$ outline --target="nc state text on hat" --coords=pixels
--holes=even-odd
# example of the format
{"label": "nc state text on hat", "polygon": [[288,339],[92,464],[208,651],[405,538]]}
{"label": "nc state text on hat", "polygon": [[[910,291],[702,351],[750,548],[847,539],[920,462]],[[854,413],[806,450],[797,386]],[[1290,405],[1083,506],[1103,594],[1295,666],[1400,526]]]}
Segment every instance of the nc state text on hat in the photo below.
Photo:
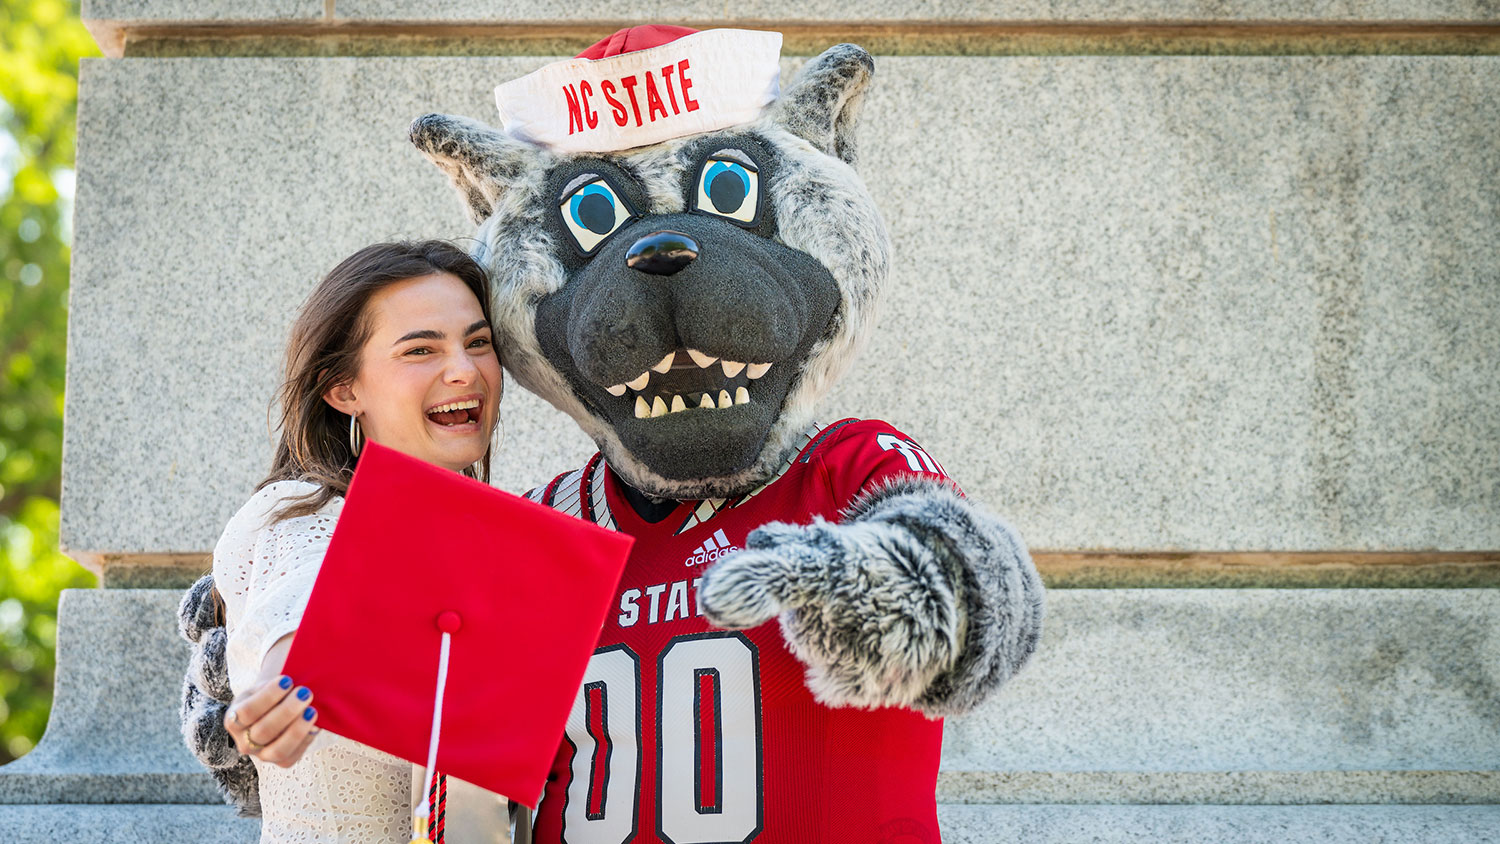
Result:
{"label": "nc state text on hat", "polygon": [[[694,82],[687,76],[690,69],[689,59],[683,59],[674,65],[669,63],[654,73],[650,70],[618,78],[618,88],[614,81],[607,79],[600,82],[600,93],[610,106],[612,118],[618,127],[625,127],[633,116],[635,126],[642,126],[644,122],[656,122],[659,113],[662,118],[682,113],[697,111],[701,105],[689,95]],[[563,86],[569,117],[568,135],[597,128],[599,123],[599,113],[590,105],[590,97],[595,95],[592,84],[586,79]],[[643,83],[647,104],[647,113],[643,120],[636,89]],[[629,112],[616,95],[622,87],[629,100],[630,108]],[[656,78],[659,74],[667,95],[667,102],[663,101]],[[683,104],[679,107],[678,92],[674,87],[673,76],[675,72]],[[667,103],[670,103],[672,114],[668,115]]]}

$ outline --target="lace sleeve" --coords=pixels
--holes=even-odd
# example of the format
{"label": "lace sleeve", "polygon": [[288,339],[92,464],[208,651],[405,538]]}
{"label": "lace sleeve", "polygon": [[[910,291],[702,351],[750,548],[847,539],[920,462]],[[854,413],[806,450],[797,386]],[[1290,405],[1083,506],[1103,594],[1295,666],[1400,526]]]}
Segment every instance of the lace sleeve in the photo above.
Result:
{"label": "lace sleeve", "polygon": [[231,689],[237,694],[254,683],[265,655],[275,642],[297,628],[344,501],[337,497],[317,513],[272,523],[273,513],[289,500],[317,490],[311,483],[277,482],[261,490],[232,518],[215,550],[214,579],[225,602],[228,638],[227,657]]}

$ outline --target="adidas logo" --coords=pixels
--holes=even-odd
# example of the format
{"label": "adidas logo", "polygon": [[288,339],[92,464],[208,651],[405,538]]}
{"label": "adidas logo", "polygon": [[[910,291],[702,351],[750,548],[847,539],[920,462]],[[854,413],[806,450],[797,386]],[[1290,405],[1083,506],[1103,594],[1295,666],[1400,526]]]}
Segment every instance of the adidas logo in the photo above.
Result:
{"label": "adidas logo", "polygon": [[738,546],[732,546],[721,528],[715,532],[711,538],[705,540],[703,544],[696,548],[683,564],[687,567],[707,564],[732,551],[740,550]]}

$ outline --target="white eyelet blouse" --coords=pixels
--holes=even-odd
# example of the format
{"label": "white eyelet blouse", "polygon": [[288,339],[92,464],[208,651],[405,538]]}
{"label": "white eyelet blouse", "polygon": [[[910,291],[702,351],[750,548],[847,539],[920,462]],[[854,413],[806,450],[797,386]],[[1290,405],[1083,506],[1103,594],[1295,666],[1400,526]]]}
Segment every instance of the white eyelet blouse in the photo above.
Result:
{"label": "white eyelet blouse", "polygon": [[[282,481],[260,490],[230,519],[214,551],[213,578],[226,606],[227,660],[231,688],[237,697],[257,681],[262,660],[277,640],[297,629],[344,500],[336,496],[317,513],[271,523],[272,514],[293,498],[317,491],[318,487],[306,482]],[[263,809],[261,843],[408,842],[412,765],[398,758],[324,730],[299,761],[287,769],[255,759]]]}

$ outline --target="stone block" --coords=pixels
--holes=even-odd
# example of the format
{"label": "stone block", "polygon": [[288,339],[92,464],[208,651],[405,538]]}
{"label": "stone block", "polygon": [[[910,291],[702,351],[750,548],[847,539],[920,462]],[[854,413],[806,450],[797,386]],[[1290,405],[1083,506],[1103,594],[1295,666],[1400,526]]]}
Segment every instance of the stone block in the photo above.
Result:
{"label": "stone block", "polygon": [[229,806],[162,804],[138,805],[0,805],[0,829],[5,830],[6,840],[12,844],[132,844],[165,840],[198,844],[256,844],[261,836],[259,820],[237,818]]}
{"label": "stone block", "polygon": [[175,590],[70,590],[62,592],[58,613],[56,680],[53,705],[46,731],[35,750],[0,769],[0,804],[63,803],[221,803],[210,777],[183,746],[176,712],[189,649],[176,632],[175,612],[181,593]]}
{"label": "stone block", "polygon": [[[1481,0],[1405,2],[1394,0],[1358,3],[1330,0],[1308,3],[1289,3],[1284,0],[1252,0],[1231,4],[1202,0],[1134,0],[1104,4],[1075,0],[989,0],[982,2],[940,0],[936,2],[850,5],[829,0],[790,4],[773,0],[749,0],[729,6],[709,0],[670,2],[666,0],[629,0],[589,8],[586,19],[628,23],[686,21],[701,26],[762,26],[779,23],[975,23],[997,21],[1058,22],[1138,21],[1283,22],[1488,21],[1500,17],[1494,5]],[[333,15],[340,21],[477,22],[508,24],[513,22],[571,24],[580,21],[579,7],[560,0],[525,0],[500,7],[480,0],[458,0],[441,4],[422,3],[417,0],[336,0]]]}
{"label": "stone block", "polygon": [[1500,640],[1493,621],[1500,616],[1500,592],[1493,590],[1055,590],[1049,594],[1044,637],[1034,661],[978,711],[947,722],[939,800],[954,803],[1500,803]]}
{"label": "stone block", "polygon": [[1433,844],[1477,844],[1493,841],[1496,828],[1500,828],[1500,806],[1377,806],[1355,805],[1313,806],[950,806],[940,806],[939,815],[945,844],[1190,844],[1231,841],[1237,844],[1286,844],[1290,842],[1318,842],[1322,844]]}
{"label": "stone block", "polygon": [[85,23],[106,22],[117,25],[121,24],[158,26],[174,24],[194,24],[235,22],[258,23],[288,23],[322,20],[326,12],[324,0],[173,0],[82,0],[81,16]]}
{"label": "stone block", "polygon": [[[977,499],[1008,515],[1034,547],[1088,550],[1492,550],[1500,547],[1500,383],[1491,374],[1500,367],[1500,181],[1500,57],[1022,58],[901,57],[882,60],[860,124],[861,168],[889,222],[895,245],[894,283],[879,330],[856,367],[825,404],[825,416],[885,417],[924,444]],[[266,415],[290,318],[318,276],[358,246],[389,237],[464,236],[471,232],[444,177],[405,142],[408,120],[433,109],[495,120],[491,86],[539,67],[546,58],[92,60],[84,64],[64,477],[63,542],[77,555],[205,552],[266,468],[271,451]],[[502,404],[506,440],[496,459],[498,485],[517,492],[578,464],[593,450],[569,420],[517,389]]]}
{"label": "stone block", "polygon": [[128,31],[150,31],[207,25],[259,26],[308,23],[324,19],[325,11],[323,0],[250,0],[246,2],[197,2],[193,0],[82,0],[81,15],[85,25],[106,55],[118,57],[122,54]]}

